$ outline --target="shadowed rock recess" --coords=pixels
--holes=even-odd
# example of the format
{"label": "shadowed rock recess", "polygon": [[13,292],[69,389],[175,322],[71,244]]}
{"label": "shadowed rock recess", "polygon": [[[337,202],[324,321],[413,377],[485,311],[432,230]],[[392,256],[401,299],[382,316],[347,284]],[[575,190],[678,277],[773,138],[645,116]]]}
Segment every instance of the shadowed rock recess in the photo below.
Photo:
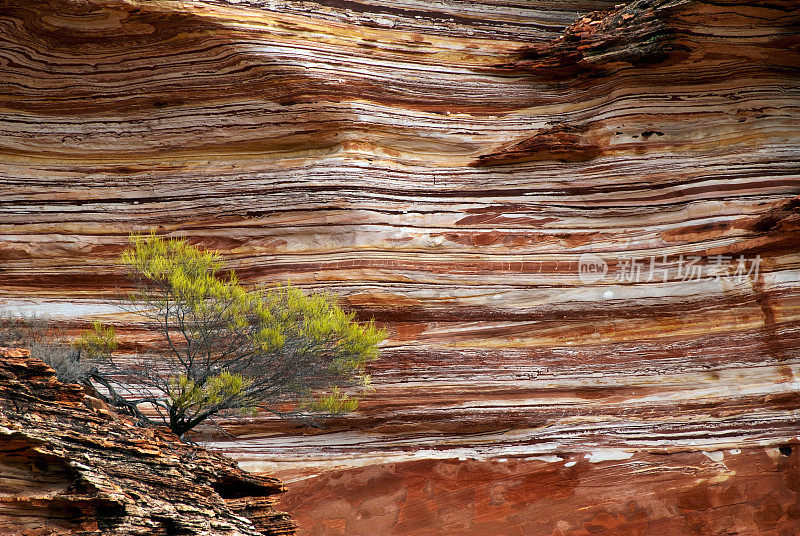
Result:
{"label": "shadowed rock recess", "polygon": [[0,535],[51,536],[63,534],[91,536],[108,535],[186,535],[277,536],[294,534],[294,526],[286,514],[274,510],[275,496],[285,490],[277,479],[251,475],[237,468],[233,461],[183,443],[171,434],[152,429],[137,428],[131,421],[113,415],[101,400],[86,394],[80,386],[59,383],[50,367],[21,350],[0,349]]}
{"label": "shadowed rock recess", "polygon": [[[119,327],[125,352],[146,351],[155,340],[135,318],[118,313],[111,300],[127,283],[117,260],[130,232],[150,229],[223,251],[225,261],[250,285],[290,280],[306,289],[335,292],[364,319],[373,316],[390,330],[383,357],[372,366],[374,388],[354,414],[308,429],[264,417],[232,422],[237,438],[206,437],[248,469],[281,476],[289,489],[282,502],[306,535],[395,535],[796,535],[800,524],[798,461],[800,400],[800,4],[794,0],[519,1],[55,0],[0,0],[0,297],[5,308],[49,312],[78,327],[95,313]],[[61,468],[42,485],[61,486]]]}

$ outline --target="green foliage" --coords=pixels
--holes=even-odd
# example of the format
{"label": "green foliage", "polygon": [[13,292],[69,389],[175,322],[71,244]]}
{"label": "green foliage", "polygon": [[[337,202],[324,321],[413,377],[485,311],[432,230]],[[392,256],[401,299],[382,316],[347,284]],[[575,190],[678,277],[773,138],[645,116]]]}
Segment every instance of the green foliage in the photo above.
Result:
{"label": "green foliage", "polygon": [[108,359],[112,352],[116,351],[118,344],[115,329],[111,326],[104,327],[99,321],[95,321],[90,329],[83,332],[74,340],[72,344],[81,358],[91,361],[96,361],[100,359]]}
{"label": "green foliage", "polygon": [[334,387],[329,394],[317,398],[306,403],[304,407],[311,411],[323,412],[336,415],[354,411],[358,406],[358,399],[349,396],[338,387]]}
{"label": "green foliage", "polygon": [[[233,272],[224,273],[219,253],[200,249],[180,240],[161,238],[151,232],[147,235],[133,235],[120,260],[130,268],[137,290],[130,297],[140,313],[156,322],[169,350],[160,359],[134,371],[117,367],[116,371],[142,387],[142,391],[160,392],[161,396],[141,397],[158,411],[164,410],[164,420],[179,435],[220,411],[264,409],[278,413],[288,407],[332,413],[354,410],[358,400],[343,389],[367,386],[369,379],[364,370],[365,365],[378,357],[378,346],[386,334],[372,323],[358,323],[352,313],[345,313],[330,297],[320,294],[307,294],[288,284],[268,289],[247,291]],[[99,347],[107,338],[98,326],[94,338],[85,342]]]}
{"label": "green foliage", "polygon": [[243,395],[247,386],[250,382],[240,374],[235,374],[228,371],[223,371],[217,375],[209,377],[202,385],[182,374],[170,377],[169,388],[167,395],[171,405],[180,410],[189,410],[199,407],[208,407],[219,404],[230,397],[238,397]]}
{"label": "green foliage", "polygon": [[103,327],[100,322],[95,322],[92,328],[84,331],[71,342],[65,332],[52,320],[45,316],[34,315],[28,316],[11,316],[3,312],[0,316],[0,335],[4,340],[0,341],[0,345],[20,346],[29,350],[32,356],[40,359],[53,367],[59,380],[64,383],[77,383],[86,382],[97,364],[108,359],[110,355],[117,347],[116,335],[113,327]]}

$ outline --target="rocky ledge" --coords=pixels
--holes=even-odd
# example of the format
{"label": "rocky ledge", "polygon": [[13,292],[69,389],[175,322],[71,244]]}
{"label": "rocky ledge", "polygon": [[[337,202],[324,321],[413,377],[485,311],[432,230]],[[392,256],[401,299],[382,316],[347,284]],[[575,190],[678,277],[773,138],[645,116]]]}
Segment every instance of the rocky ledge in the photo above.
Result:
{"label": "rocky ledge", "polygon": [[82,535],[190,535],[273,536],[294,534],[294,526],[286,514],[274,510],[275,497],[285,490],[278,479],[248,474],[227,458],[181,442],[168,433],[155,429],[138,428],[129,420],[111,413],[100,399],[88,395],[79,385],[66,385],[58,382],[52,369],[40,360],[29,357],[25,351],[0,349],[0,535],[48,536],[61,534]]}

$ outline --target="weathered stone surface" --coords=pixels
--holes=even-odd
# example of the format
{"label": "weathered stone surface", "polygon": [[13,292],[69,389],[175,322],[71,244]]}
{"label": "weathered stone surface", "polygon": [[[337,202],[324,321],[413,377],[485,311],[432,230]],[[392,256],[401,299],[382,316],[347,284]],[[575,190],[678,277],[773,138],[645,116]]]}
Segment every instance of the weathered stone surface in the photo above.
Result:
{"label": "weathered stone surface", "polygon": [[[215,442],[251,468],[275,471],[294,481],[286,498],[302,525],[322,533],[345,530],[312,509],[331,504],[317,492],[333,478],[360,478],[375,465],[413,482],[419,467],[461,457],[490,468],[502,457],[535,474],[560,470],[567,458],[606,449],[634,453],[639,466],[599,463],[583,475],[598,487],[628,486],[642,494],[663,493],[659,466],[674,467],[675,496],[647,505],[647,534],[788,534],[796,517],[796,484],[778,485],[786,461],[765,462],[777,494],[762,504],[759,493],[725,502],[732,526],[679,514],[677,493],[693,489],[695,469],[749,491],[758,479],[744,465],[769,459],[780,445],[797,444],[800,329],[800,112],[800,5],[790,0],[639,0],[614,9],[615,2],[312,2],[264,1],[128,2],[113,0],[31,2],[10,0],[0,6],[0,148],[0,292],[7,306],[51,311],[76,321],[103,312],[123,330],[128,352],[149,346],[152,340],[133,319],[116,313],[108,298],[126,284],[115,260],[129,232],[151,227],[224,251],[227,262],[249,283],[286,281],[339,294],[362,315],[385,321],[392,335],[383,358],[373,368],[375,390],[352,417],[329,422],[324,430],[293,427],[266,418],[240,425],[241,439]],[[563,511],[542,507],[542,531],[601,530],[575,508],[621,515],[627,503],[581,495]],[[607,261],[608,277],[589,283],[579,278],[579,258],[590,252]],[[741,278],[715,273],[717,254],[735,271],[737,259],[761,259],[759,274]],[[638,279],[617,277],[632,260],[660,262],[667,255],[668,270]],[[720,453],[737,470],[702,466],[702,451]],[[678,261],[697,256],[702,278],[688,281]],[[554,467],[540,469],[523,459],[543,455]],[[522,510],[531,500],[519,492],[509,503]],[[497,514],[497,526],[518,526],[504,514]],[[774,527],[751,520],[775,517]]]}
{"label": "weathered stone surface", "polygon": [[[796,534],[800,523],[800,464],[796,447],[684,453],[667,456],[613,452],[563,453],[561,459],[465,460],[418,460],[329,473],[320,478],[293,483],[283,504],[303,521],[304,533],[348,536],[397,535],[457,535],[518,536],[533,535],[588,536],[594,534],[614,535],[769,534]],[[599,462],[604,455],[613,461]]]}
{"label": "weathered stone surface", "polygon": [[291,535],[295,529],[287,515],[274,509],[275,496],[285,490],[277,479],[249,474],[237,468],[234,461],[183,443],[161,430],[136,428],[130,421],[112,414],[100,399],[91,397],[78,385],[65,385],[57,381],[53,370],[41,361],[19,352],[0,349],[0,534],[34,536],[63,534],[78,535],[168,535],[172,534],[223,535]]}

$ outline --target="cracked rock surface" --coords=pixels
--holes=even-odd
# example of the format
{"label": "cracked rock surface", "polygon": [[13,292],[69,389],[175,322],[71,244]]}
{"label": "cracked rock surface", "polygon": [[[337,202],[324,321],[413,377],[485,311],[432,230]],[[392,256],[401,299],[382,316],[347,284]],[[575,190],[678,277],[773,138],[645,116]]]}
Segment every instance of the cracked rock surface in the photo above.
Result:
{"label": "cracked rock surface", "polygon": [[274,509],[277,495],[285,491],[278,479],[248,474],[227,458],[183,443],[166,431],[138,428],[129,420],[111,413],[101,400],[90,396],[78,385],[65,385],[56,380],[53,370],[40,360],[29,357],[25,351],[0,349],[0,534],[32,536],[76,535],[89,536],[166,535],[245,536],[294,534],[294,526],[287,515]]}

